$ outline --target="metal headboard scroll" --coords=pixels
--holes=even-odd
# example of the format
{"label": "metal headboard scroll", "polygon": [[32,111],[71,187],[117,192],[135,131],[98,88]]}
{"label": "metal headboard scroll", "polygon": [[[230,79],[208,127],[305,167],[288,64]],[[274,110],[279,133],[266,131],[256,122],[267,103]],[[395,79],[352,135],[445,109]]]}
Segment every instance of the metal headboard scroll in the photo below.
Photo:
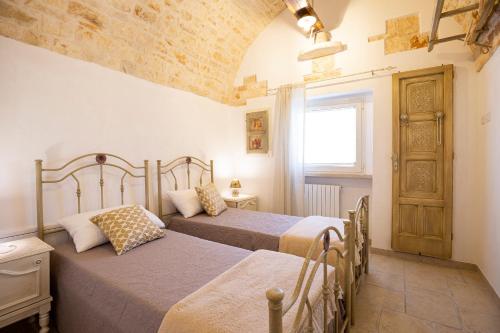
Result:
{"label": "metal headboard scroll", "polygon": [[[136,166],[119,156],[107,153],[90,153],[73,159],[58,168],[43,168],[42,164],[42,160],[36,160],[36,189],[37,211],[37,217],[38,237],[42,240],[44,235],[43,212],[43,184],[49,184],[60,183],[70,177],[75,181],[78,213],[81,213],[81,198],[82,192],[79,180],[76,173],[81,170],[95,167],[99,168],[100,205],[104,209],[104,175],[103,171],[105,166],[117,169],[123,171],[120,182],[121,203],[124,204],[124,181],[127,175],[134,178],[144,178],[145,188],[145,208],[149,210],[149,160],[144,160],[144,166]],[[45,176],[62,171],[68,168],[73,164],[89,158],[94,157],[95,161],[80,165],[68,171],[62,176],[56,179],[50,179]],[[123,166],[107,161],[112,160],[122,161],[125,166]],[[136,174],[136,170],[142,171],[141,174]]]}
{"label": "metal headboard scroll", "polygon": [[210,182],[213,183],[214,181],[214,164],[212,159],[209,163],[206,163],[200,159],[192,156],[182,156],[171,161],[163,165],[162,164],[161,160],[157,160],[158,194],[158,204],[159,214],[160,218],[164,217],[162,207],[162,175],[170,174],[174,181],[174,189],[176,192],[179,188],[178,180],[175,173],[175,169],[182,166],[186,165],[187,181],[187,186],[189,190],[191,187],[191,165],[199,167],[201,171],[199,181],[200,186],[204,185],[203,184],[203,177],[206,171],[210,173]]}

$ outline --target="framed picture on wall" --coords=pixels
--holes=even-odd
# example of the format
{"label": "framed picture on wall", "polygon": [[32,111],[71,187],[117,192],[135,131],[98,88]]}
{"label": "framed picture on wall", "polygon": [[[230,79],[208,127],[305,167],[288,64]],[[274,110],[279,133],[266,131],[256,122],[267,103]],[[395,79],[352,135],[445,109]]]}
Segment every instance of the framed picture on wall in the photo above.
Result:
{"label": "framed picture on wall", "polygon": [[269,147],[268,110],[261,110],[257,111],[250,112],[246,114],[246,137],[247,153],[268,153]]}

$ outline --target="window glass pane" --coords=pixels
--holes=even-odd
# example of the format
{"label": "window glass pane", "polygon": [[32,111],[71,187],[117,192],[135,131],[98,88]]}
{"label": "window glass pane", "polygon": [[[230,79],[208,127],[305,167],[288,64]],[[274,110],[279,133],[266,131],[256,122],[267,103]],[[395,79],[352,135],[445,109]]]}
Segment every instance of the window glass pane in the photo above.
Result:
{"label": "window glass pane", "polygon": [[346,107],[331,109],[310,111],[306,112],[305,121],[305,126],[304,159],[306,164],[356,164],[356,140],[357,136],[356,129],[356,107]]}

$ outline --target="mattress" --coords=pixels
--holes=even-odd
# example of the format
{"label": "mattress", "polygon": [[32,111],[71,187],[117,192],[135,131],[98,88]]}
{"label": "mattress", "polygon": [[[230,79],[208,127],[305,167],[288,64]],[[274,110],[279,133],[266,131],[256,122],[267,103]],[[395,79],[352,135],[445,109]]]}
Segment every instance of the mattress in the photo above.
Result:
{"label": "mattress", "polygon": [[249,251],[192,237],[169,230],[164,238],[147,243],[118,257],[109,243],[79,254],[75,250],[71,240],[57,246],[51,255],[52,292],[54,297],[55,313],[58,331],[62,333],[95,332],[157,332],[163,318],[167,311],[178,302],[236,264],[251,253]]}
{"label": "mattress", "polygon": [[302,219],[301,217],[282,215],[270,213],[231,208],[229,208],[218,216],[212,217],[204,213],[190,218],[185,218],[181,215],[175,215],[171,217],[167,224],[167,228],[171,230],[212,241],[254,251],[260,249],[278,251],[280,236],[292,226]]}

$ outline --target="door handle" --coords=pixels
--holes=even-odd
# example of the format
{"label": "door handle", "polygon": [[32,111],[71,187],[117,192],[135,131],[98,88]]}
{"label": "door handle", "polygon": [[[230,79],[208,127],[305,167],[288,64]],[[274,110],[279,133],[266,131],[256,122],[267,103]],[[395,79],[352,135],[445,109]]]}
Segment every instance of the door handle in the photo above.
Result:
{"label": "door handle", "polygon": [[404,113],[400,115],[400,125],[403,126],[407,126],[409,122],[409,118],[408,114]]}
{"label": "door handle", "polygon": [[395,153],[392,155],[393,169],[396,172],[398,172],[399,166],[399,160],[398,155],[399,154]]}
{"label": "door handle", "polygon": [[443,128],[442,130],[443,124],[444,113],[442,111],[438,111],[437,113],[436,111],[436,137],[437,145],[441,145],[442,143],[442,136]]}

